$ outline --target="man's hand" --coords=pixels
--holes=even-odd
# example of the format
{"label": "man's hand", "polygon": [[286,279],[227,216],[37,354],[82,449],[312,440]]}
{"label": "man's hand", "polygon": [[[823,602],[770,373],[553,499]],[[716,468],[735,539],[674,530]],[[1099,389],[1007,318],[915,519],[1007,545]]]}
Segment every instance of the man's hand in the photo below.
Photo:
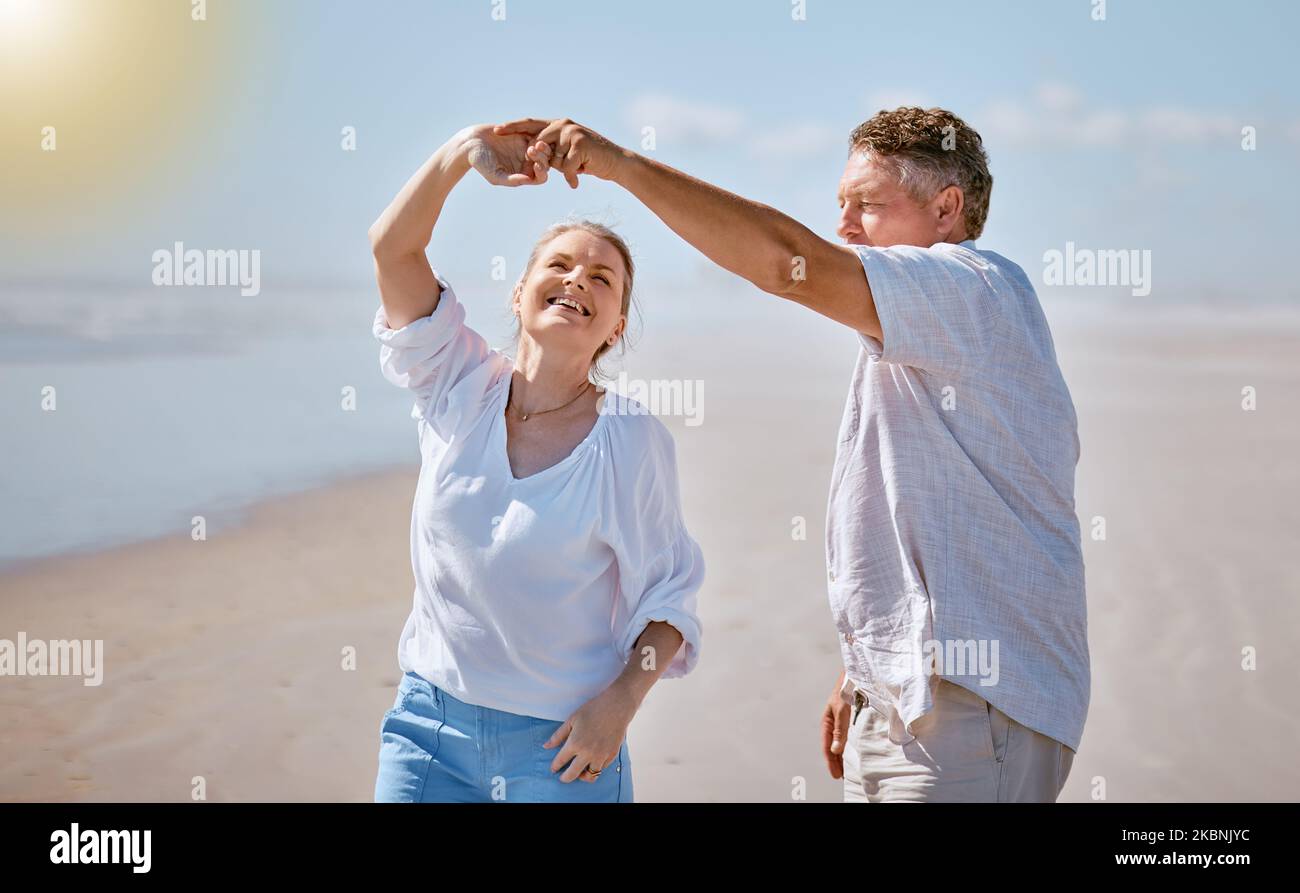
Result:
{"label": "man's hand", "polygon": [[549,168],[562,172],[571,188],[579,188],[578,174],[586,174],[608,180],[613,179],[616,166],[624,156],[623,149],[595,132],[566,118],[548,121],[539,119],[523,119],[496,126],[493,131],[500,137],[522,137],[529,142],[525,157],[539,167],[540,182],[544,182]]}
{"label": "man's hand", "polygon": [[821,722],[823,752],[831,777],[836,780],[843,778],[843,752],[850,723],[852,705],[845,700],[841,692],[844,677],[841,675],[840,679],[828,700]]}

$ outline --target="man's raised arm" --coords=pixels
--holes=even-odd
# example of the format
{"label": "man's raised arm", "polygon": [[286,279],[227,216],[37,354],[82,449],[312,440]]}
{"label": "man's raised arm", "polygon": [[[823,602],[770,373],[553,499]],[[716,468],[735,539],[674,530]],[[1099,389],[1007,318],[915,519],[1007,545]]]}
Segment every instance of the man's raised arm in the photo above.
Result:
{"label": "man's raised arm", "polygon": [[720,266],[748,280],[762,290],[796,302],[874,338],[881,339],[881,327],[862,265],[854,250],[825,240],[792,218],[764,204],[748,200],[610,142],[589,129],[565,119],[551,121],[528,119],[498,126],[499,133],[527,133],[535,137],[532,156],[565,175],[570,185],[576,187],[578,174],[588,174],[617,183],[629,191],[679,235]]}

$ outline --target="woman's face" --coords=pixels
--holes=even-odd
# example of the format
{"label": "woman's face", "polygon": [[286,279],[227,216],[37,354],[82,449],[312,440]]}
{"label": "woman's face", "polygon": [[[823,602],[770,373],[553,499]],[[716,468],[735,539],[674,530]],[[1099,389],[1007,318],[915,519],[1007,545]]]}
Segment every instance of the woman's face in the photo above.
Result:
{"label": "woman's face", "polygon": [[626,317],[622,311],[622,297],[626,273],[621,254],[610,242],[583,229],[565,231],[542,247],[535,263],[522,285],[515,293],[514,309],[520,319],[522,333],[541,346],[572,352],[590,359],[602,345],[615,343],[626,327]]}

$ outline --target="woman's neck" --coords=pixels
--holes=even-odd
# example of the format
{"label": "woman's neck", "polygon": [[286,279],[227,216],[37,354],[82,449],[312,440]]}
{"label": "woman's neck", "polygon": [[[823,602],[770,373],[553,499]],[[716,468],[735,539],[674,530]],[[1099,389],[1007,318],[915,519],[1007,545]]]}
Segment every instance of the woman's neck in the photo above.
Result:
{"label": "woman's neck", "polygon": [[580,356],[576,356],[569,352],[547,351],[526,335],[521,335],[511,386],[511,398],[515,407],[522,412],[538,412],[561,406],[581,392],[589,380],[590,363]]}

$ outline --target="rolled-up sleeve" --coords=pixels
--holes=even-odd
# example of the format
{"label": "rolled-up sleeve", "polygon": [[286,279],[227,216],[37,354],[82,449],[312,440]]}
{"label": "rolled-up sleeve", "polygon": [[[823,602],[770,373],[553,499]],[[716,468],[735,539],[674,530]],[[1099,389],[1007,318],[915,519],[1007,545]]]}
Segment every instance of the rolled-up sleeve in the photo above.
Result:
{"label": "rolled-up sleeve", "polygon": [[864,347],[882,361],[959,377],[967,374],[981,365],[988,355],[993,335],[1002,319],[1001,289],[995,272],[974,252],[957,246],[944,245],[930,248],[911,246],[872,247],[854,246],[863,265],[882,330],[883,343],[861,333]]}
{"label": "rolled-up sleeve", "polygon": [[699,659],[702,628],[698,613],[698,594],[704,579],[705,567],[702,551],[685,526],[682,515],[674,447],[670,433],[658,420],[646,418],[634,426],[646,435],[642,450],[626,459],[637,460],[634,465],[623,464],[620,475],[634,486],[618,486],[614,495],[618,525],[613,537],[619,572],[618,604],[614,613],[615,642],[624,660],[643,658],[633,653],[637,641],[650,622],[661,621],[675,627],[684,640],[665,668],[661,678],[681,677],[692,671]]}
{"label": "rolled-up sleeve", "polygon": [[435,272],[442,290],[437,308],[428,316],[421,317],[398,329],[390,329],[382,304],[376,311],[372,329],[373,335],[380,343],[380,370],[387,380],[412,392],[416,401],[413,415],[433,422],[445,397],[467,376],[484,363],[492,352],[485,339],[465,324],[465,311],[449,284]]}

